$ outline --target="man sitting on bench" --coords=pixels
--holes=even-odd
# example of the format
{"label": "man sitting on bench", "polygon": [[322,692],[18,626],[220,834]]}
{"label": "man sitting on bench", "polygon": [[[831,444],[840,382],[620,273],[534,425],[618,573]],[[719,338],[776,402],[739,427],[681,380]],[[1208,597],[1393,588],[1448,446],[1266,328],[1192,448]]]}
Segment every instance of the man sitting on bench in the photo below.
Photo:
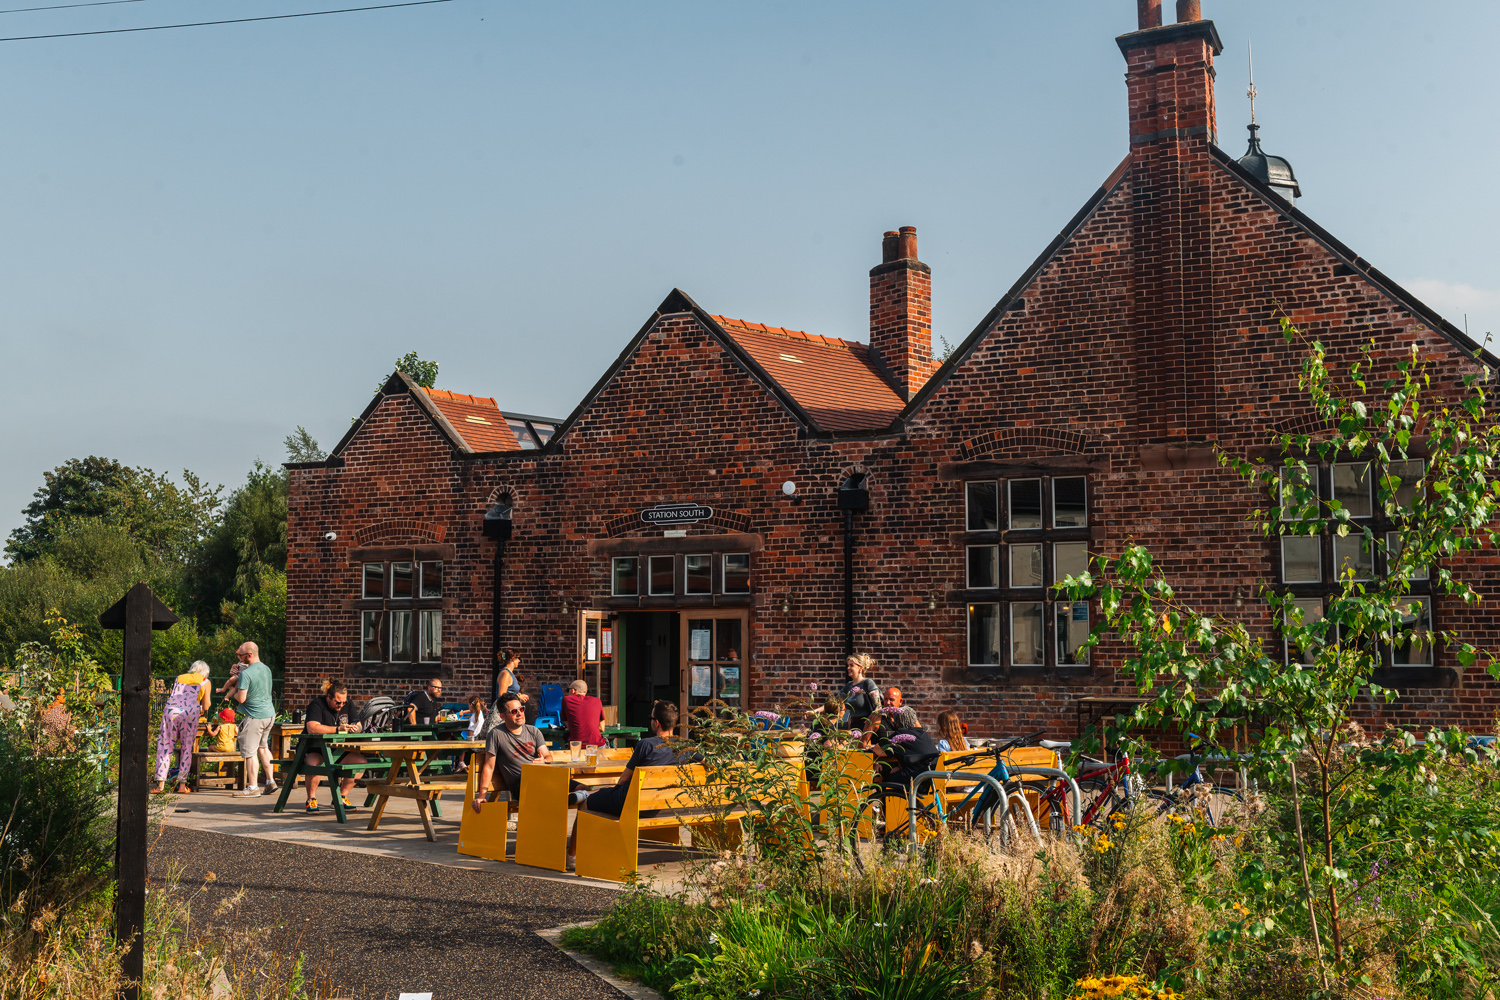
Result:
{"label": "man sitting on bench", "polygon": [[691,763],[701,760],[700,755],[693,753],[678,754],[668,744],[679,718],[678,705],[670,701],[658,700],[653,705],[649,723],[652,735],[639,742],[616,784],[594,792],[587,797],[587,808],[592,812],[619,816],[627,799],[634,770],[638,767],[663,766]]}
{"label": "man sitting on bench", "polygon": [[[323,694],[314,698],[306,711],[305,732],[314,735],[330,735],[359,732],[362,726],[353,720],[356,714],[348,701],[346,684],[341,681],[328,682]],[[307,799],[306,812],[313,813],[319,808],[316,794],[321,775],[309,774],[306,778]],[[327,755],[331,759],[323,740],[318,740],[305,755],[305,764],[314,767],[319,766]],[[343,795],[345,808],[355,808],[347,797],[358,776],[357,774],[343,778],[335,794]],[[368,759],[358,752],[344,755],[340,763],[347,764],[365,763]]]}
{"label": "man sitting on bench", "polygon": [[489,731],[484,749],[476,795],[472,805],[476,813],[480,811],[498,764],[504,788],[511,794],[513,801],[519,802],[522,765],[538,760],[551,764],[552,754],[543,734],[534,726],[525,723],[525,708],[520,696],[514,692],[505,692],[500,698],[496,708],[502,723]]}

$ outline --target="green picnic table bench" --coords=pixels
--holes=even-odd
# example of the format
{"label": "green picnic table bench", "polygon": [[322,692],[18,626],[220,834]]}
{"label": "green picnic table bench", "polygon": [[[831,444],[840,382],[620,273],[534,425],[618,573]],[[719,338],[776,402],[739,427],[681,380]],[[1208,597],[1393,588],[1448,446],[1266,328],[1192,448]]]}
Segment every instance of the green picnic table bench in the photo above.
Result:
{"label": "green picnic table bench", "polygon": [[[379,754],[380,742],[406,742],[432,740],[433,732],[429,729],[398,732],[319,734],[301,733],[296,736],[296,749],[291,763],[283,777],[281,791],[273,812],[282,812],[299,777],[318,776],[328,779],[331,787],[335,815],[339,823],[347,823],[346,811],[338,784],[342,779],[355,776],[357,772],[388,774],[392,766],[390,761],[368,760],[364,763],[343,763],[343,758],[353,751],[348,749],[332,754],[324,744],[326,739],[341,744],[357,744],[364,755]],[[305,758],[309,752],[320,753],[324,762],[315,766],[306,763]],[[364,805],[368,808],[375,800],[376,796],[368,794]],[[438,804],[435,800],[432,804],[434,815],[440,816]]]}

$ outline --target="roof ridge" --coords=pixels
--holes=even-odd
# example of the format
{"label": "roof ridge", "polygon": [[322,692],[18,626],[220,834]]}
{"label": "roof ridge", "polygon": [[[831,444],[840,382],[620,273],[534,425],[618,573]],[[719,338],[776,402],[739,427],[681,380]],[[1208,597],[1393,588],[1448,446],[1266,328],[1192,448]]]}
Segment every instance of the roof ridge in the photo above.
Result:
{"label": "roof ridge", "polygon": [[762,332],[785,339],[802,341],[832,347],[844,347],[855,353],[859,353],[859,349],[867,349],[868,345],[863,342],[763,324],[718,315],[710,314],[715,321],[724,326],[738,327],[755,332]]}

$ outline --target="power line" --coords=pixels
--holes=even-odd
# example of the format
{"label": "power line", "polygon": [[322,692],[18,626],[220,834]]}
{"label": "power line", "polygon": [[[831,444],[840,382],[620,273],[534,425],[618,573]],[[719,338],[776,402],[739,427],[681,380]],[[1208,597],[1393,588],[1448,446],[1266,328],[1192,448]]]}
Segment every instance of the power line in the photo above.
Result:
{"label": "power line", "polygon": [[44,11],[82,7],[88,7],[129,3],[142,2],[142,0],[93,0],[93,2],[64,4],[59,5],[9,9],[0,10],[0,14],[20,12]]}
{"label": "power line", "polygon": [[452,2],[452,0],[407,0],[403,2],[361,7],[233,19],[116,29],[111,29],[26,36],[0,37],[0,42],[100,35],[231,24],[367,11]]}

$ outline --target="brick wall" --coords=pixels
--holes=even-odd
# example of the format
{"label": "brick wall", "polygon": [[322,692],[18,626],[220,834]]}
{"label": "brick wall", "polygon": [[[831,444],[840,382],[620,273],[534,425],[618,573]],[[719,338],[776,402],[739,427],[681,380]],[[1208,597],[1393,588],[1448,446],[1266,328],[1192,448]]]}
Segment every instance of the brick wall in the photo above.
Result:
{"label": "brick wall", "polygon": [[[1079,697],[1133,693],[1118,671],[1126,650],[1107,640],[1084,670],[977,679],[966,667],[962,465],[1088,468],[1092,489],[1091,549],[1111,555],[1132,539],[1147,544],[1183,599],[1202,608],[1247,615],[1267,642],[1276,642],[1268,617],[1251,594],[1275,573],[1274,549],[1245,519],[1265,498],[1213,462],[1214,445],[1239,455],[1264,450],[1273,431],[1306,428],[1311,415],[1295,383],[1303,351],[1283,344],[1277,320],[1283,311],[1345,367],[1371,341],[1377,364],[1390,365],[1414,347],[1450,390],[1473,363],[1244,179],[1212,149],[1212,48],[1200,28],[1172,27],[1171,51],[1127,46],[1133,160],[1011,302],[964,343],[951,370],[911,406],[900,432],[834,440],[801,426],[690,311],[674,311],[652,322],[615,375],[549,451],[460,459],[424,412],[404,393],[383,398],[342,453],[343,467],[291,471],[287,699],[310,698],[320,677],[348,676],[356,697],[405,691],[412,679],[359,677],[354,546],[447,545],[444,675],[451,695],[488,687],[493,543],[479,537],[480,516],[501,489],[515,496],[515,534],[506,556],[501,638],[522,650],[525,687],[573,677],[578,608],[608,606],[609,557],[589,554],[589,542],[621,533],[660,537],[633,524],[636,511],[662,502],[693,499],[722,513],[688,537],[738,530],[764,539],[755,561],[748,666],[752,708],[781,703],[842,679],[842,526],[833,491],[852,464],[870,474],[871,508],[857,517],[855,646],[877,657],[876,680],[899,684],[924,719],[958,706],[977,732],[1072,731]],[[1446,686],[1406,690],[1396,706],[1366,705],[1371,722],[1450,723],[1488,729],[1500,707],[1500,686],[1477,671],[1458,676],[1452,656],[1439,649],[1436,674]],[[1435,619],[1484,647],[1500,645],[1491,614],[1436,598]],[[1500,559],[1484,553],[1456,567],[1488,595],[1500,584]],[[872,325],[886,289],[872,274]],[[1181,73],[1149,72],[1170,59]]]}

